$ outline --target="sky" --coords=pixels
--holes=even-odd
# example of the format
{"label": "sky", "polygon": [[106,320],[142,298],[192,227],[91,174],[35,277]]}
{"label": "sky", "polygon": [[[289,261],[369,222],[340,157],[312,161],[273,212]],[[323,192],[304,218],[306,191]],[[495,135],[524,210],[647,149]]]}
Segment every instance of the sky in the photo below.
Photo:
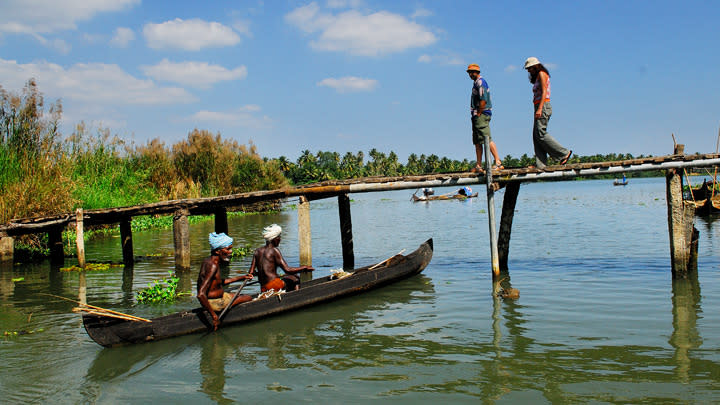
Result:
{"label": "sky", "polygon": [[78,123],[85,122],[92,130],[105,128],[124,139],[141,145],[157,137],[169,146],[187,137],[194,128],[208,130],[243,144],[255,143],[260,156],[297,158],[303,150],[347,152],[394,151],[403,162],[410,153],[474,160],[469,111],[471,81],[465,71],[468,63],[478,63],[491,89],[493,108],[491,131],[501,156],[532,155],[532,92],[523,63],[528,56],[538,57],[551,73],[553,114],[548,129],[558,141],[579,155],[618,153],[664,155],[673,152],[672,133],[688,152],[715,153],[720,125],[720,28],[720,1],[550,1],[533,4],[525,1],[468,1],[276,0],[270,1],[0,0],[0,87],[18,93],[29,78],[35,78],[48,103],[60,99],[63,106],[62,134],[70,135]]}

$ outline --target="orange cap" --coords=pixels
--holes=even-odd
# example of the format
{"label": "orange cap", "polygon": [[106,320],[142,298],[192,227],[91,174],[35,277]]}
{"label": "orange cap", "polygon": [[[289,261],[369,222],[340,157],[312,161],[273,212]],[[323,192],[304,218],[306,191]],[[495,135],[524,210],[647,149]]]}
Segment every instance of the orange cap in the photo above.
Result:
{"label": "orange cap", "polygon": [[473,64],[469,64],[466,71],[468,72],[473,71],[481,72],[478,64],[471,63]]}

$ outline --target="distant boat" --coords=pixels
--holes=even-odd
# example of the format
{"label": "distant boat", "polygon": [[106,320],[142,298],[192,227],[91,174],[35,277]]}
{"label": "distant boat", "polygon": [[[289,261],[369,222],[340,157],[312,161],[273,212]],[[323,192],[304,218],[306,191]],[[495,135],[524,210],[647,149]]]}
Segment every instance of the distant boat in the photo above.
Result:
{"label": "distant boat", "polygon": [[624,186],[628,184],[628,180],[627,180],[625,175],[623,175],[622,180],[616,179],[614,180],[613,185],[616,186]]}
{"label": "distant boat", "polygon": [[463,187],[454,193],[456,194],[449,193],[441,195],[435,196],[433,189],[423,189],[423,195],[419,196],[417,194],[417,190],[412,196],[412,202],[418,202],[440,200],[462,199],[473,198],[477,197],[479,193],[475,192],[473,193],[471,187]]}

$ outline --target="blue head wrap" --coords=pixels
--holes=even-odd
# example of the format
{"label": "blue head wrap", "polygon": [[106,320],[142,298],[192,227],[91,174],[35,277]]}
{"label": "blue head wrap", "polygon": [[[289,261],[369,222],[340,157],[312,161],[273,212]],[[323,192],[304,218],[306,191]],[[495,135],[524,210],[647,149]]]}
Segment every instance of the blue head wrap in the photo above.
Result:
{"label": "blue head wrap", "polygon": [[464,186],[466,187],[463,187],[466,196],[471,196],[472,194],[472,189],[470,187]]}
{"label": "blue head wrap", "polygon": [[209,242],[212,250],[220,249],[225,248],[233,244],[233,239],[224,233],[216,233],[214,232],[209,234]]}

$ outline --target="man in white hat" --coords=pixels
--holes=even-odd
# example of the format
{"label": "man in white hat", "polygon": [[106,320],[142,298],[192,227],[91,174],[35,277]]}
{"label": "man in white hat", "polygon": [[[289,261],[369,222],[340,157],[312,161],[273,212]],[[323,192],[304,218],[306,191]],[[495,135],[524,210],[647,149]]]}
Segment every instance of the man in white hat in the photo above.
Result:
{"label": "man in white hat", "polygon": [[[257,271],[262,293],[269,290],[278,291],[282,289],[289,291],[300,289],[300,279],[296,274],[305,271],[312,271],[315,269],[310,266],[290,267],[285,260],[278,248],[281,240],[281,235],[282,229],[278,224],[273,224],[263,229],[263,237],[266,241],[266,245],[255,250],[251,264],[249,274],[254,275],[257,268]],[[281,278],[277,273],[278,266],[283,269],[285,275]]]}
{"label": "man in white hat", "polygon": [[548,155],[553,158],[558,160],[561,165],[565,165],[569,160],[573,151],[566,148],[547,132],[547,127],[552,111],[550,100],[551,89],[550,82],[550,76],[546,67],[535,57],[528,57],[525,62],[524,68],[528,71],[530,84],[532,83],[534,113],[533,142],[537,168],[542,169],[546,168]]}

